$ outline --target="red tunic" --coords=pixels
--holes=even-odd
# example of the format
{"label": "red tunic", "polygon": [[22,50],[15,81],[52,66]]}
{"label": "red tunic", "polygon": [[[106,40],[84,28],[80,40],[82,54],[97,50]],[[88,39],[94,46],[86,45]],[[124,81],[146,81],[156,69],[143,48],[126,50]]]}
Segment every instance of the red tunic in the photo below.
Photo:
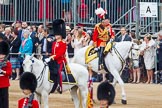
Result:
{"label": "red tunic", "polygon": [[[19,100],[18,101],[18,108],[24,108],[25,104],[26,106],[28,102],[28,98],[23,98]],[[29,108],[39,108],[39,102],[37,100],[33,100],[32,103],[32,107]]]}
{"label": "red tunic", "polygon": [[10,62],[8,60],[5,67],[1,67],[3,68],[0,70],[6,71],[6,74],[0,74],[0,88],[3,88],[11,86],[10,85],[9,81],[9,77],[12,73],[12,67]]}
{"label": "red tunic", "polygon": [[56,55],[54,56],[54,60],[56,60],[58,64],[60,64],[64,62],[66,62],[66,57],[65,59],[66,55],[65,57],[66,49],[66,43],[62,41],[58,42],[53,42],[52,49],[52,55]]}
{"label": "red tunic", "polygon": [[[98,24],[96,24],[94,31],[93,38],[92,38],[94,42],[96,45],[96,47],[102,46],[101,45],[102,42],[106,42],[108,40],[100,39],[99,37],[99,32],[100,32],[102,32],[102,30],[100,31],[99,30],[101,29],[99,27],[100,23]],[[107,33],[105,32],[108,36],[108,33],[110,38],[114,38],[114,30],[113,32],[112,28],[110,24],[109,25],[108,24],[106,28],[103,28],[108,30]],[[106,30],[103,30],[103,32],[104,31]],[[103,33],[100,33],[101,34]]]}

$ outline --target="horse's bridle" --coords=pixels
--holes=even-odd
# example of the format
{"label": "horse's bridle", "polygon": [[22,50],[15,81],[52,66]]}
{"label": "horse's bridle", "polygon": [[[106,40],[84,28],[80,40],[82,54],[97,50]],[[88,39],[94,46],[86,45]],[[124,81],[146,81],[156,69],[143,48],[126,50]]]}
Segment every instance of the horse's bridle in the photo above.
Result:
{"label": "horse's bridle", "polygon": [[[40,86],[37,85],[37,87],[39,87],[41,86],[43,82],[44,78],[43,75],[44,77],[44,73],[47,65],[45,63],[44,66],[40,74],[36,79],[37,79],[37,82],[41,82],[40,81],[42,82],[38,85]],[[31,73],[33,73],[33,66],[32,64],[31,67]],[[30,59],[32,62],[33,65],[33,62],[32,58]]]}

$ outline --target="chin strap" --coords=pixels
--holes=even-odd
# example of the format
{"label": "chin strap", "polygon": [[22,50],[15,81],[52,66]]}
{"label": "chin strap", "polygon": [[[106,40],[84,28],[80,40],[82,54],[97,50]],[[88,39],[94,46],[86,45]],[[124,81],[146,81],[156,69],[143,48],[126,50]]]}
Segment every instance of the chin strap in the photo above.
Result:
{"label": "chin strap", "polygon": [[24,108],[32,108],[32,102],[34,98],[34,93],[32,93],[29,97],[29,99],[27,105],[24,106]]}

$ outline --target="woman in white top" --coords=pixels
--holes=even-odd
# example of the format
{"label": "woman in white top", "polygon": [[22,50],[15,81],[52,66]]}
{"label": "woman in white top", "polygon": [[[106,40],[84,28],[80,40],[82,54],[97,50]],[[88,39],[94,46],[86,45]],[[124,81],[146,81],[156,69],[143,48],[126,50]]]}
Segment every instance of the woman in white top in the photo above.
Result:
{"label": "woman in white top", "polygon": [[73,48],[74,48],[74,56],[75,54],[79,49],[83,47],[84,36],[83,38],[82,33],[83,31],[80,27],[75,35],[74,33],[74,39],[71,43]]}
{"label": "woman in white top", "polygon": [[152,83],[153,81],[153,69],[155,66],[154,62],[155,64],[155,41],[152,39],[150,34],[146,34],[148,35],[145,35],[143,45],[142,43],[141,50],[142,55],[143,54],[145,66],[147,71],[147,76],[148,78],[146,83]]}

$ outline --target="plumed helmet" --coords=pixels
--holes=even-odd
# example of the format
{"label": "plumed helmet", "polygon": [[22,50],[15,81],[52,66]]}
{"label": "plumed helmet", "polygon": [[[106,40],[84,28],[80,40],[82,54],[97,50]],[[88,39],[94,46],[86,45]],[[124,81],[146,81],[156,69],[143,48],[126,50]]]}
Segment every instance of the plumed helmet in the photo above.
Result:
{"label": "plumed helmet", "polygon": [[57,19],[53,21],[53,28],[54,36],[57,35],[61,35],[64,40],[66,37],[66,28],[64,20],[60,19]]}
{"label": "plumed helmet", "polygon": [[109,15],[108,17],[107,11],[100,7],[95,10],[95,14],[102,20],[109,19]]}
{"label": "plumed helmet", "polygon": [[9,44],[5,41],[1,41],[0,44],[0,54],[3,54],[7,56],[9,53]]}
{"label": "plumed helmet", "polygon": [[29,89],[32,93],[36,90],[37,84],[36,76],[32,73],[30,72],[24,72],[21,77],[20,80],[20,87],[22,90],[27,89]]}
{"label": "plumed helmet", "polygon": [[113,86],[107,81],[104,81],[106,82],[102,82],[101,85],[100,83],[97,89],[97,96],[98,100],[108,100],[108,104],[111,105],[113,103],[115,96],[115,90]]}

